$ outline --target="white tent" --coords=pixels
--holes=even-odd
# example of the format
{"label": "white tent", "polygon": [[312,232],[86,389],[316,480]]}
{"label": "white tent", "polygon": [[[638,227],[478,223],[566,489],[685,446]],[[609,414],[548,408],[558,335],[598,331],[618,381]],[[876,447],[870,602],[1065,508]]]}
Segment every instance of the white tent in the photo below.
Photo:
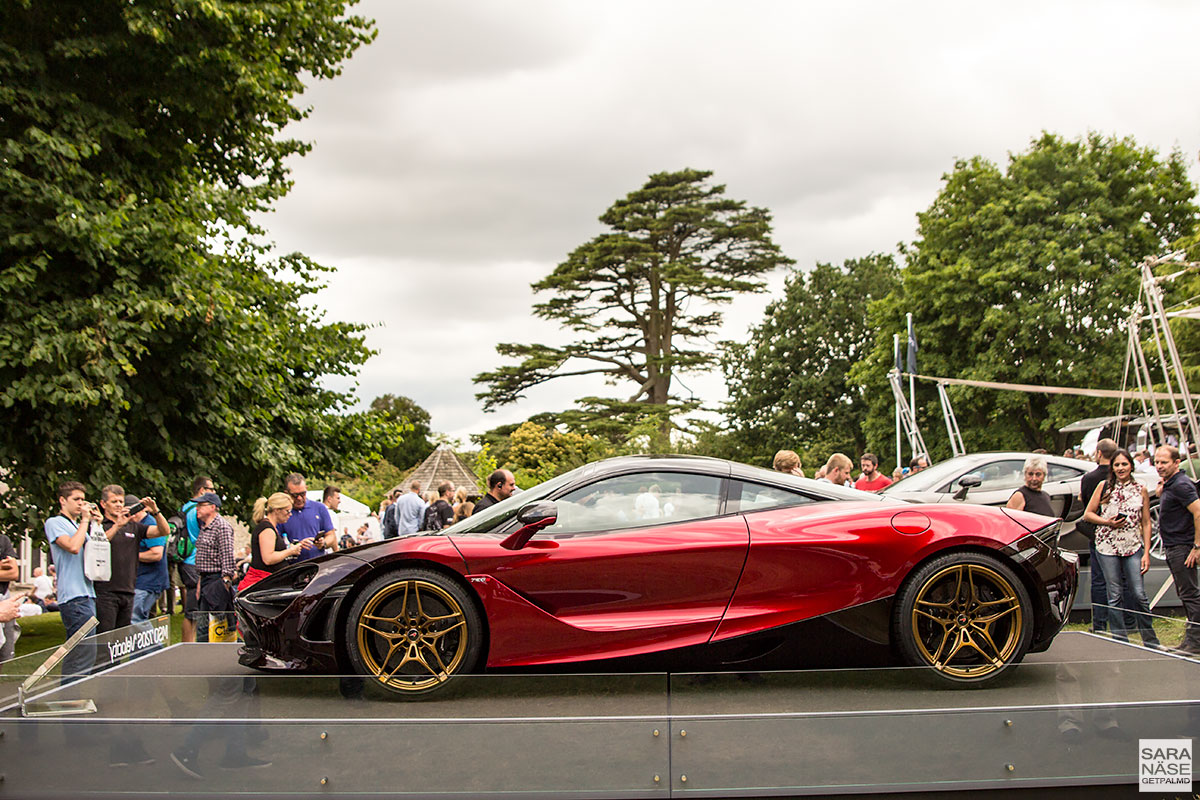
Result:
{"label": "white tent", "polygon": [[[338,513],[331,513],[339,541],[344,533],[348,531],[351,536],[356,535],[358,528],[366,522],[372,540],[382,540],[382,535],[377,517],[372,515],[372,508],[342,492]],[[322,503],[322,490],[310,490],[307,494],[307,502]]]}

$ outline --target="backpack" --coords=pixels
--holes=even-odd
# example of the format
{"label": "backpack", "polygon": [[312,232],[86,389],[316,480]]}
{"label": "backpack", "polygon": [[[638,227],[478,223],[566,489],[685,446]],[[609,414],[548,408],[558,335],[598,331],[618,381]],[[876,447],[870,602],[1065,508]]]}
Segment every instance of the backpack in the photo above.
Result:
{"label": "backpack", "polygon": [[184,520],[176,514],[168,519],[169,532],[166,550],[169,562],[174,563],[183,563],[195,553],[195,543],[191,538],[187,530]]}
{"label": "backpack", "polygon": [[443,527],[441,514],[436,507],[436,503],[432,503],[426,508],[420,530],[423,531],[439,531]]}
{"label": "backpack", "polygon": [[394,503],[385,510],[381,524],[382,535],[384,539],[394,538],[398,536],[398,519],[397,504]]}

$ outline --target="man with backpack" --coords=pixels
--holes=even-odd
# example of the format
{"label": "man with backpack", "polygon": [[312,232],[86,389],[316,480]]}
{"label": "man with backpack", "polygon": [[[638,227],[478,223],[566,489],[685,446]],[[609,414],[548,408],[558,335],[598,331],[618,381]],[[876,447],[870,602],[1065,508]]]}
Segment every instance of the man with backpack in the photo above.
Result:
{"label": "man with backpack", "polygon": [[198,597],[199,575],[195,565],[195,543],[199,535],[200,526],[196,514],[197,500],[204,495],[215,491],[212,479],[206,476],[198,476],[192,483],[192,498],[179,511],[184,524],[175,543],[169,543],[168,549],[177,561],[178,574],[183,587],[183,601],[184,617],[181,630],[183,642],[195,642],[200,634],[200,641],[207,641],[208,625],[208,614],[200,614]]}
{"label": "man with backpack", "polygon": [[438,531],[452,524],[454,516],[454,511],[450,502],[456,489],[451,481],[443,481],[438,487],[439,498],[428,506],[425,510],[420,530],[425,531]]}

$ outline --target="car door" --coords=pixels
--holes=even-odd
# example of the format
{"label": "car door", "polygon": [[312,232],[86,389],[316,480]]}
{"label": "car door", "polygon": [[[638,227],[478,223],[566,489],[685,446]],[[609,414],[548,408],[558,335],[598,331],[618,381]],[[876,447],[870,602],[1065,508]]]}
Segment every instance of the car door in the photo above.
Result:
{"label": "car door", "polygon": [[488,563],[477,559],[473,563],[539,609],[576,632],[570,636],[558,628],[546,641],[547,648],[568,650],[576,657],[592,654],[621,654],[621,643],[659,648],[705,643],[715,631],[736,586],[748,551],[749,536],[745,521],[738,515],[722,516],[726,480],[721,476],[682,472],[632,472],[603,478],[554,498],[558,511],[557,523],[537,533],[523,549]]}
{"label": "car door", "polygon": [[1042,490],[1050,495],[1052,507],[1058,517],[1074,521],[1081,515],[1085,507],[1078,498],[1082,476],[1088,471],[1083,465],[1079,467],[1051,462],[1049,462],[1047,477]]}
{"label": "car door", "polygon": [[[980,485],[969,490],[967,502],[984,505],[999,506],[1005,505],[1015,491],[1024,484],[1024,460],[1009,458],[987,462],[971,469],[963,474],[979,477],[981,481]],[[953,491],[958,488],[957,478],[952,488],[946,496],[952,499]]]}

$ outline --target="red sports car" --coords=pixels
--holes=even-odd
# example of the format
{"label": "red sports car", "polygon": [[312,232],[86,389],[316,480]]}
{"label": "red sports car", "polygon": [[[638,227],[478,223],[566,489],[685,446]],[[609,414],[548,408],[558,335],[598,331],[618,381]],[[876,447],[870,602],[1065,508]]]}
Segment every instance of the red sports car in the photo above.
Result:
{"label": "red sports car", "polygon": [[1045,650],[1065,622],[1077,585],[1076,556],[1057,548],[1058,521],[1028,513],[969,505],[916,505],[722,460],[678,457],[623,457],[588,465],[509,498],[441,532],[405,536],[344,551],[282,569],[252,587],[235,600],[241,626],[255,632],[264,652],[260,668],[361,674],[404,697],[431,693],[467,673],[520,670],[755,670],[826,666],[916,665],[953,684],[983,684],[1001,676],[1031,651]]}

